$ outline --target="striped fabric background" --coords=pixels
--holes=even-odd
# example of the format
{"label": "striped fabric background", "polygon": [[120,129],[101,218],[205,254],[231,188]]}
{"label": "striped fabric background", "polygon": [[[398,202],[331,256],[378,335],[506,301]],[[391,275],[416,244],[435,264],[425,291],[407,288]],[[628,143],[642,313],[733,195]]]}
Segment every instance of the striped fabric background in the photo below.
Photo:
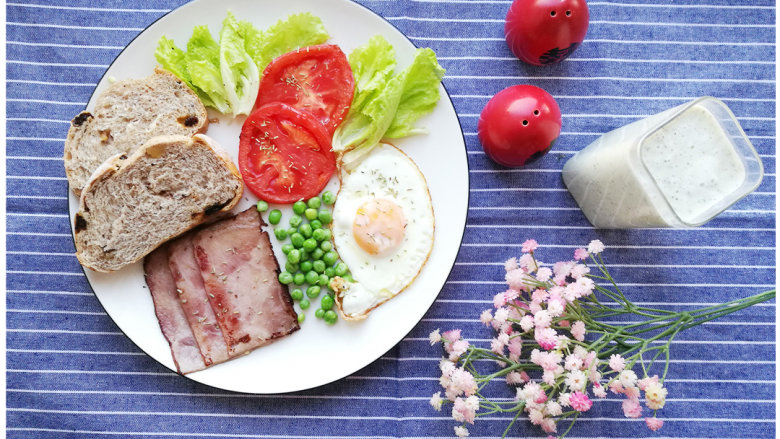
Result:
{"label": "striped fabric background", "polygon": [[[184,0],[141,1],[33,0],[6,3],[7,17],[7,300],[7,437],[19,439],[160,438],[451,437],[454,424],[448,413],[432,411],[427,401],[437,389],[439,351],[428,346],[427,335],[433,329],[463,328],[468,339],[487,343],[491,334],[476,319],[503,285],[502,261],[519,254],[522,241],[533,237],[543,245],[539,255],[546,263],[569,258],[573,249],[597,237],[607,244],[606,258],[615,277],[636,302],[672,309],[688,309],[753,294],[775,286],[776,123],[775,118],[775,4],[770,0],[623,0],[590,2],[591,23],[585,43],[566,62],[542,68],[524,65],[512,57],[503,40],[503,20],[509,0],[451,0],[361,1],[403,31],[416,45],[433,47],[447,72],[444,82],[456,107],[466,137],[471,181],[471,205],[463,245],[456,264],[438,300],[413,332],[377,361],[352,376],[327,386],[300,393],[262,397],[217,391],[175,375],[146,356],[117,329],[95,299],[76,260],[68,224],[67,187],[60,155],[70,119],[84,107],[102,73],[132,37]],[[606,131],[702,95],[718,96],[732,108],[763,160],[766,174],[760,188],[709,224],[693,230],[593,230],[563,186],[559,171],[568,158]],[[568,437],[770,438],[775,436],[775,306],[772,302],[684,332],[673,344],[668,403],[660,413],[667,423],[657,434],[649,431],[641,420],[623,418],[618,397],[597,402]],[[563,111],[563,133],[551,153],[527,169],[501,169],[484,156],[476,136],[476,121],[487,99],[503,88],[520,82],[541,86],[554,95]],[[493,415],[470,427],[472,437],[500,437],[509,418]],[[524,420],[511,431],[510,437],[544,436]],[[317,358],[311,358],[311,373],[317,374]]]}

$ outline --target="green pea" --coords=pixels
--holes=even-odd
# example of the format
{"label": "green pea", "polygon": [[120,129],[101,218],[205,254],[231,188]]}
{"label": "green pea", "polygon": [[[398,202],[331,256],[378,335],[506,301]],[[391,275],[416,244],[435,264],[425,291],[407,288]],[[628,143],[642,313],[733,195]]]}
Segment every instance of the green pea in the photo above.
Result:
{"label": "green pea", "polygon": [[322,319],[324,316],[325,312],[326,311],[320,308],[315,311],[315,317]]}
{"label": "green pea", "polygon": [[277,209],[275,209],[270,211],[268,215],[268,219],[269,223],[273,225],[277,225],[280,221],[282,216],[282,212]]}
{"label": "green pea", "polygon": [[334,269],[335,271],[335,275],[338,276],[342,277],[346,275],[348,270],[348,268],[346,264],[342,262],[335,265]]}
{"label": "green pea", "polygon": [[330,325],[334,324],[337,320],[338,317],[336,313],[331,309],[326,311],[323,317],[326,323]]}
{"label": "green pea", "polygon": [[313,263],[313,270],[318,273],[324,273],[324,271],[326,267],[325,263],[321,260],[315,260]]}
{"label": "green pea", "polygon": [[263,212],[267,211],[269,207],[267,202],[262,200],[259,200],[256,205],[256,208],[258,212]]}
{"label": "green pea", "polygon": [[324,252],[319,248],[316,248],[312,251],[311,255],[314,260],[320,260],[324,256]]}
{"label": "green pea", "polygon": [[297,228],[293,227],[291,227],[287,229],[288,236],[292,236],[292,234],[297,233]]}
{"label": "green pea", "polygon": [[321,300],[320,304],[322,309],[327,311],[332,309],[334,305],[334,301],[332,297],[329,295],[324,295]]}
{"label": "green pea", "polygon": [[308,207],[312,208],[317,209],[320,207],[321,203],[321,199],[318,197],[312,197],[314,198],[309,199],[307,205],[308,203]]}
{"label": "green pea", "polygon": [[312,270],[312,261],[304,261],[300,263],[300,270],[305,273]]}
{"label": "green pea", "polygon": [[324,229],[318,228],[314,228],[312,236],[315,240],[320,242],[324,240],[325,236],[325,232]]}
{"label": "green pea", "polygon": [[321,249],[326,252],[331,251],[333,248],[333,246],[331,242],[326,240],[327,241],[322,241],[320,244],[320,249]]}
{"label": "green pea", "polygon": [[315,231],[322,228],[322,224],[319,220],[315,219],[315,220],[310,221],[310,225],[311,225],[314,231]]}
{"label": "green pea", "polygon": [[324,274],[331,278],[335,276],[335,269],[332,267],[327,267],[324,272]]}
{"label": "green pea", "polygon": [[327,224],[331,223],[332,219],[332,215],[329,211],[325,210],[320,210],[317,215],[317,217],[321,222],[323,224]]}
{"label": "green pea", "polygon": [[305,238],[309,238],[312,236],[313,230],[311,226],[312,225],[305,223],[307,224],[302,224],[299,228],[299,233]]}
{"label": "green pea", "polygon": [[310,259],[310,253],[304,249],[300,249],[301,259],[301,261],[306,261]]}
{"label": "green pea", "polygon": [[299,286],[304,284],[305,282],[305,278],[304,274],[299,272],[294,275],[293,280],[294,283]]}
{"label": "green pea", "polygon": [[330,276],[324,273],[323,273],[319,275],[318,285],[323,286],[323,287],[328,286],[330,280]]}
{"label": "green pea", "polygon": [[301,255],[300,250],[294,248],[287,253],[287,258],[288,262],[295,264],[297,264],[301,259]]}
{"label": "green pea", "polygon": [[317,283],[319,279],[319,275],[316,271],[312,270],[307,272],[306,271],[305,278],[307,283],[311,285],[313,285]]}
{"label": "green pea", "polygon": [[332,234],[331,230],[327,228],[324,228],[324,240],[326,241],[330,241]]}
{"label": "green pea", "polygon": [[311,252],[318,247],[318,244],[316,240],[312,238],[308,238],[310,239],[306,239],[303,243],[303,248],[307,251]]}
{"label": "green pea", "polygon": [[304,213],[304,216],[310,221],[311,221],[318,218],[318,213],[317,209],[313,208],[307,208]]}
{"label": "green pea", "polygon": [[281,241],[286,239],[287,237],[287,229],[281,228],[276,228],[275,230],[274,228],[274,233],[277,239]]}
{"label": "green pea", "polygon": [[298,301],[302,299],[303,297],[303,292],[301,289],[297,288],[295,289],[293,289],[290,293],[292,299]]}
{"label": "green pea", "polygon": [[290,238],[292,245],[296,248],[301,248],[305,239],[303,235],[300,233],[296,232],[291,235]]}
{"label": "green pea", "polygon": [[284,254],[289,254],[289,252],[295,247],[291,244],[287,243],[282,246],[282,250]]}
{"label": "green pea", "polygon": [[292,227],[296,227],[297,228],[302,222],[302,218],[301,216],[297,214],[293,214],[290,219],[288,224]]}
{"label": "green pea", "polygon": [[336,196],[330,191],[325,191],[322,195],[322,200],[324,204],[329,205],[330,205],[334,204],[336,200]]}
{"label": "green pea", "polygon": [[310,298],[315,298],[319,296],[321,291],[321,290],[320,286],[314,285],[310,286],[309,286],[306,292],[306,295]]}
{"label": "green pea", "polygon": [[296,263],[292,263],[288,260],[285,264],[285,270],[291,273],[296,273],[299,269],[299,265]]}
{"label": "green pea", "polygon": [[297,319],[299,323],[303,323],[305,320],[305,314],[302,313],[297,315]]}
{"label": "green pea", "polygon": [[293,276],[290,272],[284,271],[279,274],[278,278],[279,282],[286,285],[286,284],[290,284],[293,280]]}
{"label": "green pea", "polygon": [[293,204],[293,212],[298,215],[302,215],[306,208],[307,207],[305,202],[301,200],[297,201]]}
{"label": "green pea", "polygon": [[309,308],[310,306],[310,301],[304,298],[299,302],[299,306],[304,310]]}
{"label": "green pea", "polygon": [[322,260],[328,266],[333,266],[336,262],[338,259],[338,255],[333,250],[327,252],[323,255]]}

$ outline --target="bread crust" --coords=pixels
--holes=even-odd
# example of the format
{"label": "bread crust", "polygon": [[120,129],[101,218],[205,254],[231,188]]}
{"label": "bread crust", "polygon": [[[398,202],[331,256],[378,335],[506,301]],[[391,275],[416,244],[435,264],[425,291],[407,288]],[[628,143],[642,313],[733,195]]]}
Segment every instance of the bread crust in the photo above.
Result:
{"label": "bread crust", "polygon": [[131,154],[151,138],[159,135],[176,134],[191,136],[197,133],[205,133],[208,126],[208,113],[196,93],[172,73],[156,68],[154,73],[146,78],[117,81],[102,92],[95,102],[94,111],[83,111],[72,120],[65,142],[63,154],[66,174],[71,189],[78,196],[92,173],[106,160],[118,154]]}
{"label": "bread crust", "polygon": [[[182,136],[159,136],[151,139],[129,157],[119,154],[104,162],[92,175],[82,191],[79,202],[79,209],[74,219],[74,237],[77,258],[84,267],[100,272],[112,272],[138,261],[165,242],[184,233],[221,213],[230,211],[239,203],[243,194],[243,181],[237,168],[224,150],[213,139],[201,134],[192,137]],[[133,205],[133,210],[143,209],[141,213],[148,213],[149,223],[137,226],[138,234],[147,239],[140,251],[133,253],[133,257],[117,261],[106,257],[107,253],[95,252],[95,246],[102,246],[106,243],[94,242],[98,239],[86,230],[93,219],[95,212],[99,212],[103,217],[107,216],[105,210],[119,208],[119,199],[128,195],[124,193],[117,194],[116,198],[105,201],[99,206],[90,206],[93,194],[104,184],[114,179],[121,179],[130,170],[148,156],[154,158],[166,153],[168,148],[206,148],[224,169],[225,173],[224,178],[233,183],[234,188],[227,202],[209,206],[203,205],[210,194],[193,194],[192,198],[201,202],[196,211],[187,212],[185,224],[155,224],[152,210],[160,207],[155,205]],[[172,231],[168,235],[155,237],[151,230],[156,230],[162,226],[169,227]],[[172,204],[186,208],[185,202]],[[126,250],[119,248],[111,248],[111,252]],[[189,185],[190,181],[181,181],[181,185]],[[200,170],[185,170],[184,171],[200,172]],[[177,164],[162,164],[173,167]]]}

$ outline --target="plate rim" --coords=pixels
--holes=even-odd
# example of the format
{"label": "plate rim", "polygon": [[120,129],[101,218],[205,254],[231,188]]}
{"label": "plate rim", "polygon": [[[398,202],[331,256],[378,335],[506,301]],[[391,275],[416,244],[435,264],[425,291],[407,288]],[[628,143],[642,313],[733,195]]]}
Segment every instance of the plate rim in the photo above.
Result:
{"label": "plate rim", "polygon": [[[356,369],[338,377],[311,387],[305,387],[283,391],[262,392],[228,389],[197,380],[187,374],[182,374],[170,368],[158,360],[148,352],[118,325],[96,293],[84,266],[80,262],[78,265],[93,295],[111,321],[123,335],[127,339],[158,365],[178,376],[200,385],[206,386],[212,389],[246,395],[280,395],[313,390],[335,383],[374,363],[388,352],[394,348],[415,329],[437,301],[455,267],[457,259],[461,251],[469,216],[469,210],[471,199],[471,177],[470,172],[466,172],[466,211],[458,244],[458,250],[441,287],[423,313],[420,319],[388,349]],[[86,111],[98,91],[99,86],[106,76],[111,68],[134,41],[155,24],[169,15],[186,6],[206,0],[192,0],[181,4],[155,19],[129,41],[107,66],[97,81],[85,105],[80,112]],[[388,24],[415,48],[420,49],[404,32],[383,16],[367,6],[356,1],[344,0],[336,0],[341,2],[359,7]],[[466,170],[470,170],[468,160],[468,148],[463,128],[450,94],[442,79],[440,86],[444,89],[446,98],[452,107],[459,130],[466,158]],[[70,235],[75,250],[75,240],[73,219],[75,214],[72,210],[72,203],[68,202],[68,219],[71,231]],[[67,185],[69,199],[75,197],[68,181]]]}

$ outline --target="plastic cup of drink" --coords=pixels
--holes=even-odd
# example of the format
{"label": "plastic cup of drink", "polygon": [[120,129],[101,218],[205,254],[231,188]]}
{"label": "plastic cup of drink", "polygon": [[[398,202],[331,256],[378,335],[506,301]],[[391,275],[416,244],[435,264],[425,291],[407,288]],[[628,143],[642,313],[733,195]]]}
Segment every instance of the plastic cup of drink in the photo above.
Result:
{"label": "plastic cup of drink", "polygon": [[587,218],[597,228],[613,228],[696,227],[706,223],[757,188],[763,177],[763,167],[759,157],[734,115],[722,101],[712,97],[702,97],[695,100],[619,128],[605,134],[570,159],[564,166],[562,175],[565,184]]}

